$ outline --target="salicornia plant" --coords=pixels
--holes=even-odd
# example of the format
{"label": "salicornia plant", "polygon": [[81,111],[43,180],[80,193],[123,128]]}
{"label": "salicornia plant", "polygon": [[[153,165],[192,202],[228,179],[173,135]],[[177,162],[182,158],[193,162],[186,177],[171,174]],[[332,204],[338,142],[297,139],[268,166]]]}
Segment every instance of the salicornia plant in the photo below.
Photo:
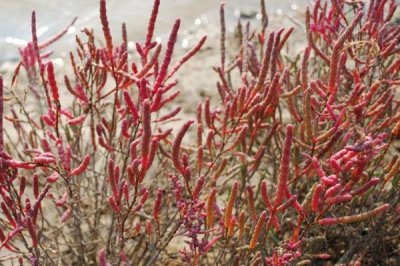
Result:
{"label": "salicornia plant", "polygon": [[[122,42],[117,44],[110,30],[105,0],[100,0],[100,21],[104,36],[99,40],[92,29],[84,28],[76,38],[76,49],[69,54],[70,68],[64,73],[52,60],[48,47],[65,34],[65,30],[48,40],[39,42],[36,31],[36,14],[32,13],[32,40],[20,50],[21,59],[10,79],[0,79],[0,259],[1,263],[44,265],[279,265],[397,265],[400,242],[398,227],[400,220],[400,161],[394,148],[400,136],[400,104],[398,91],[400,83],[400,27],[395,19],[397,4],[395,0],[371,1],[317,0],[305,13],[306,44],[294,59],[286,54],[294,28],[269,30],[265,2],[261,0],[261,28],[257,31],[238,23],[237,38],[227,38],[223,4],[220,9],[221,22],[220,65],[209,70],[219,78],[214,99],[207,98],[200,102],[190,120],[179,118],[183,105],[178,103],[179,93],[175,77],[186,61],[200,52],[207,37],[201,38],[195,46],[179,59],[173,56],[180,26],[180,19],[175,21],[166,44],[157,43],[153,38],[160,2],[155,0],[144,41],[136,43],[135,56],[129,51],[126,25],[122,24]],[[238,50],[227,54],[227,40],[239,43]]]}

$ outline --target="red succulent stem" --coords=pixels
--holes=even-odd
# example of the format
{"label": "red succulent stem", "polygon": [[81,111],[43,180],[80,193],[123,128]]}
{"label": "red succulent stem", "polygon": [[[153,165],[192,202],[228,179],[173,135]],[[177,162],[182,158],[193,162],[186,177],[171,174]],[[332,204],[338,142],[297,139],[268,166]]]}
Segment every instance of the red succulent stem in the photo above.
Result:
{"label": "red succulent stem", "polygon": [[336,96],[338,88],[337,87],[337,79],[338,71],[340,71],[339,66],[341,51],[343,47],[344,43],[351,34],[356,26],[361,20],[363,16],[363,12],[359,11],[356,16],[351,23],[339,37],[336,41],[333,47],[332,56],[331,63],[330,61],[329,76],[328,91],[331,95],[330,103],[332,103]]}
{"label": "red succulent stem", "polygon": [[293,139],[293,127],[290,123],[286,128],[286,135],[285,142],[283,148],[282,155],[281,159],[280,172],[277,191],[276,192],[274,202],[274,206],[275,208],[279,206],[282,202],[283,198],[284,198],[288,183],[289,174],[290,166],[290,158],[291,152],[290,152]]}
{"label": "red succulent stem", "polygon": [[106,0],[100,0],[100,18],[102,26],[103,33],[106,41],[106,45],[109,59],[112,63],[113,53],[113,45],[112,36],[110,31],[108,19],[107,14]]}
{"label": "red succulent stem", "polygon": [[148,26],[145,44],[146,49],[148,47],[149,47],[152,41],[153,36],[155,27],[155,25],[158,14],[160,4],[160,0],[154,0],[154,2]]}
{"label": "red succulent stem", "polygon": [[191,121],[186,122],[180,130],[175,138],[173,142],[172,147],[171,155],[173,163],[176,169],[183,175],[184,175],[184,169],[181,158],[180,157],[180,149],[183,138],[190,126],[194,121],[190,120]]}
{"label": "red succulent stem", "polygon": [[174,51],[175,43],[177,39],[177,35],[180,25],[180,21],[181,20],[177,19],[174,25],[167,44],[167,48],[165,54],[164,59],[161,66],[156,80],[153,88],[153,92],[156,92],[161,86],[164,81],[167,74],[167,71],[171,61],[173,52]]}

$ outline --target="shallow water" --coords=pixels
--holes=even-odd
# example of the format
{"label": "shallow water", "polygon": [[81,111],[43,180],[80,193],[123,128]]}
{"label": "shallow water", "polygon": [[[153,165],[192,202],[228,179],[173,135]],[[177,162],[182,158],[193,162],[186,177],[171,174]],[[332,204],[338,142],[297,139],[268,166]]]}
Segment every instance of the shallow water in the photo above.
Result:
{"label": "shallow water", "polygon": [[[36,10],[39,41],[47,38],[62,29],[77,15],[78,21],[61,43],[57,43],[51,47],[57,55],[73,46],[75,33],[82,27],[92,27],[99,32],[98,5],[98,0],[50,0],[0,0],[0,16],[3,20],[0,24],[0,62],[18,60],[17,46],[22,46],[31,39],[30,24],[32,10]],[[190,29],[207,25],[208,29],[218,26],[220,1],[216,0],[162,0],[157,23],[156,34],[161,40],[166,37],[174,21],[177,17],[181,18],[181,34]],[[141,41],[145,35],[147,24],[153,1],[149,0],[107,0],[107,6],[112,32],[117,33],[122,22],[127,22],[129,40]],[[226,15],[228,27],[233,26],[242,12],[242,17],[255,20],[260,0],[226,0]],[[266,0],[268,15],[277,14],[284,15],[302,8],[308,0]]]}

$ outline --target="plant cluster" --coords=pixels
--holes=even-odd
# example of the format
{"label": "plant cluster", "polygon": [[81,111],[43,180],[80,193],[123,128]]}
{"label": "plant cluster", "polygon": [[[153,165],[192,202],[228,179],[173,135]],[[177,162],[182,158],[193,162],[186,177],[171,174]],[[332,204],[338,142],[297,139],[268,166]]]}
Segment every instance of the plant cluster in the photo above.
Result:
{"label": "plant cluster", "polygon": [[[136,58],[129,53],[126,26],[122,24],[122,44],[116,44],[110,31],[105,0],[100,0],[100,19],[105,42],[98,41],[92,29],[84,29],[76,38],[77,48],[70,55],[71,74],[63,76],[54,64],[47,47],[64,36],[66,29],[47,41],[39,42],[36,33],[36,15],[32,12],[32,41],[20,50],[21,59],[9,83],[0,82],[0,241],[1,263],[44,265],[276,265],[357,265],[398,264],[400,208],[400,160],[394,147],[400,136],[400,102],[398,97],[400,60],[400,26],[393,20],[397,6],[395,0],[370,1],[318,0],[305,14],[307,45],[294,59],[284,55],[288,40],[294,29],[269,30],[265,2],[261,0],[261,30],[255,31],[239,23],[237,40],[239,48],[233,59],[228,58],[226,50],[224,6],[220,9],[221,20],[220,63],[214,70],[219,79],[217,84],[218,100],[205,99],[198,105],[192,120],[182,121],[178,118],[183,107],[175,102],[179,94],[174,77],[187,60],[199,52],[206,40],[205,36],[178,61],[172,57],[181,21],[175,20],[166,47],[153,40],[160,0],[155,0],[145,40],[136,44]],[[177,122],[181,127],[176,131],[172,129]]]}

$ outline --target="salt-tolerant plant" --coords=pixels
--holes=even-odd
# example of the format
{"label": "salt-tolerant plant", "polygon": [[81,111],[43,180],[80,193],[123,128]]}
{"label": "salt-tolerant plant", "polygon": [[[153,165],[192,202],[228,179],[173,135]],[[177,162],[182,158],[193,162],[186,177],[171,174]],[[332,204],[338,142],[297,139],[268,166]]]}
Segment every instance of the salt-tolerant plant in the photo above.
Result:
{"label": "salt-tolerant plant", "polygon": [[[239,47],[233,59],[227,56],[224,9],[221,4],[220,66],[213,68],[219,78],[216,90],[218,99],[206,99],[198,104],[191,120],[181,121],[179,130],[172,129],[182,109],[176,102],[179,94],[174,77],[189,59],[197,54],[206,41],[205,36],[179,60],[173,56],[181,21],[175,20],[165,48],[153,39],[160,1],[155,0],[144,42],[136,42],[136,58],[129,53],[126,25],[122,24],[122,43],[117,44],[109,27],[106,0],[100,0],[99,14],[104,39],[99,43],[92,30],[85,28],[76,38],[77,47],[69,56],[71,71],[65,75],[53,62],[47,47],[62,37],[66,29],[47,41],[39,42],[36,32],[36,13],[32,13],[32,41],[20,49],[21,59],[10,80],[0,79],[0,202],[2,211],[0,218],[1,261],[23,264],[130,265],[180,264],[195,265],[311,265],[325,263],[352,265],[398,264],[398,247],[400,160],[394,152],[400,133],[400,122],[398,93],[400,60],[399,52],[400,28],[393,18],[397,7],[396,1],[369,1],[368,5],[361,1],[317,1],[305,14],[307,44],[293,61],[286,53],[294,29],[269,30],[264,1],[260,0],[261,28],[258,33],[239,23],[237,40]],[[196,141],[187,142],[188,134]]]}

